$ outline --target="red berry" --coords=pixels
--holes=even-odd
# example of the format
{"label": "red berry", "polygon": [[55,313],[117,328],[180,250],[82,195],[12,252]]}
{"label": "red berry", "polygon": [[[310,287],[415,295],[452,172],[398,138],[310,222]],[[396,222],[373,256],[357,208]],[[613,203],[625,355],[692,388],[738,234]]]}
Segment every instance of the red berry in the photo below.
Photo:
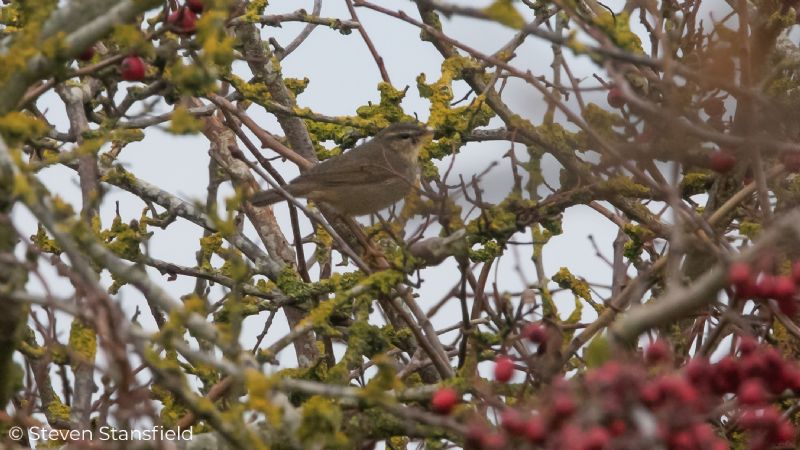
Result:
{"label": "red berry", "polygon": [[743,429],[748,430],[753,429],[759,427],[763,424],[762,419],[757,410],[753,409],[749,409],[742,412],[741,416],[739,418],[739,424]]}
{"label": "red berry", "polygon": [[773,298],[775,291],[776,279],[773,275],[763,274],[758,280],[755,287],[757,296],[763,298]]}
{"label": "red berry", "polygon": [[650,382],[642,387],[639,392],[639,396],[642,402],[649,406],[655,406],[661,403],[662,397],[662,392],[660,386],[655,382]]}
{"label": "red berry", "polygon": [[779,426],[781,422],[781,417],[779,412],[773,407],[768,407],[761,409],[748,409],[744,410],[739,419],[739,425],[746,430],[776,430]]}
{"label": "red berry", "polygon": [[609,91],[607,95],[607,101],[610,106],[614,108],[622,108],[625,104],[625,99],[621,91],[618,87],[614,86]]}
{"label": "red berry", "polygon": [[780,351],[773,347],[768,347],[763,350],[760,354],[764,361],[765,366],[767,369],[767,374],[773,374],[779,372],[785,366],[785,362],[783,357]]}
{"label": "red berry", "polygon": [[774,278],[773,292],[772,294],[775,299],[779,301],[790,300],[794,297],[796,290],[795,282],[790,276],[778,276]]}
{"label": "red berry", "polygon": [[787,299],[783,299],[778,301],[778,306],[780,311],[785,315],[789,317],[794,317],[797,313],[799,308],[797,303],[794,299],[791,298]]}
{"label": "red berry", "polygon": [[644,354],[645,360],[648,364],[653,365],[658,364],[664,361],[668,358],[670,352],[669,345],[666,341],[659,339],[651,344],[646,350]]}
{"label": "red berry", "polygon": [[433,395],[431,401],[431,406],[434,412],[439,414],[446,415],[450,413],[458,402],[459,400],[459,394],[452,388],[444,387],[437,390]]}
{"label": "red berry", "polygon": [[523,330],[522,334],[526,338],[533,343],[542,345],[546,343],[547,339],[547,332],[544,326],[540,324],[536,323],[531,323],[526,326]]}
{"label": "red berry", "polygon": [[740,336],[738,343],[738,348],[740,355],[744,357],[753,354],[758,348],[758,343],[757,339],[751,336]]}
{"label": "red berry", "polygon": [[707,423],[697,423],[692,426],[691,431],[695,442],[704,448],[707,448],[711,442],[712,442],[716,439],[716,435],[712,427]]}
{"label": "red berry", "polygon": [[666,399],[675,400],[682,404],[687,405],[695,404],[698,401],[699,395],[696,389],[686,380],[677,376],[666,376],[660,380],[660,389]]}
{"label": "red berry", "polygon": [[611,435],[606,429],[599,427],[594,427],[587,432],[584,438],[583,448],[587,450],[601,450],[607,446],[611,439]]}
{"label": "red berry", "polygon": [[709,157],[709,167],[714,171],[718,173],[727,173],[735,167],[737,161],[735,155],[725,150],[719,150],[712,153]]}
{"label": "red berry", "polygon": [[481,448],[484,440],[488,432],[487,427],[483,422],[473,419],[467,424],[467,428],[465,436],[465,442],[468,448]]}
{"label": "red berry", "polygon": [[718,117],[723,115],[725,111],[725,106],[723,100],[718,98],[709,98],[703,102],[703,109],[709,117]]}
{"label": "red berry", "polygon": [[749,265],[745,263],[732,263],[728,270],[728,279],[730,284],[736,287],[739,287],[750,283],[753,277],[753,275]]}
{"label": "red berry", "polygon": [[202,0],[186,0],[186,6],[193,12],[197,14],[201,14],[203,12],[204,6]]}
{"label": "red berry", "polygon": [[530,442],[535,444],[544,442],[547,436],[547,430],[544,422],[541,417],[536,416],[530,419],[526,422],[525,427],[525,436]]}
{"label": "red berry", "polygon": [[743,382],[738,391],[738,399],[741,404],[746,405],[759,405],[764,403],[767,397],[767,393],[762,382],[756,379],[750,379],[744,382]]}
{"label": "red berry", "polygon": [[741,376],[740,367],[737,361],[730,356],[726,356],[717,363],[713,368],[711,379],[711,384],[715,392],[719,394],[730,393],[736,392],[741,381]]}
{"label": "red berry", "polygon": [[515,409],[511,408],[506,408],[501,414],[501,426],[509,433],[513,435],[524,435],[526,428],[526,423],[519,412]]}
{"label": "red berry", "polygon": [[95,55],[95,51],[94,46],[90,46],[82,51],[77,57],[80,61],[87,61],[91,60],[94,56]]}
{"label": "red berry", "polygon": [[608,425],[608,429],[610,433],[614,436],[620,436],[625,433],[627,429],[627,425],[625,421],[621,419],[615,419]]}
{"label": "red berry", "polygon": [[122,78],[127,81],[140,81],[144,79],[146,68],[144,61],[139,56],[127,56],[122,62],[120,66],[120,70]]}
{"label": "red berry", "polygon": [[790,422],[783,420],[778,426],[775,437],[776,442],[782,442],[793,441],[795,434],[795,428]]}
{"label": "red berry", "polygon": [[485,435],[481,443],[483,449],[492,450],[502,450],[506,448],[507,441],[504,435],[497,433],[492,433]]}
{"label": "red berry", "polygon": [[800,370],[788,364],[785,364],[780,372],[781,386],[790,389],[795,392],[800,390]]}
{"label": "red berry", "polygon": [[715,439],[708,448],[710,449],[708,450],[730,450],[730,446],[727,442],[720,439],[715,438]]}
{"label": "red berry", "polygon": [[710,378],[713,370],[708,360],[702,357],[693,357],[687,364],[685,369],[686,371],[686,377],[690,383],[697,388],[706,385]]}
{"label": "red berry", "polygon": [[189,8],[182,7],[168,15],[167,23],[174,28],[174,31],[179,34],[187,35],[192,34],[196,31],[196,14]]}
{"label": "red berry", "polygon": [[763,353],[755,353],[743,357],[739,361],[740,373],[742,379],[757,378],[762,378],[766,376],[771,376],[767,361],[763,358]]}
{"label": "red berry", "polygon": [[570,416],[574,413],[576,406],[574,400],[567,394],[557,394],[554,399],[552,404],[553,413],[557,418],[562,419]]}
{"label": "red berry", "polygon": [[513,361],[508,356],[503,355],[496,357],[495,361],[494,374],[495,380],[501,383],[505,383],[509,381],[513,378],[514,372],[515,370]]}
{"label": "red berry", "polygon": [[749,283],[746,283],[736,287],[735,297],[742,299],[751,299],[757,297],[759,293],[758,290],[755,279],[751,279]]}
{"label": "red berry", "polygon": [[693,448],[692,444],[693,438],[689,431],[682,431],[672,435],[668,437],[669,443],[669,448],[677,450],[687,450]]}
{"label": "red berry", "polygon": [[464,436],[464,443],[467,448],[471,448],[480,449],[483,445],[483,441],[486,437],[488,430],[486,426],[483,422],[473,419],[467,425],[467,432]]}

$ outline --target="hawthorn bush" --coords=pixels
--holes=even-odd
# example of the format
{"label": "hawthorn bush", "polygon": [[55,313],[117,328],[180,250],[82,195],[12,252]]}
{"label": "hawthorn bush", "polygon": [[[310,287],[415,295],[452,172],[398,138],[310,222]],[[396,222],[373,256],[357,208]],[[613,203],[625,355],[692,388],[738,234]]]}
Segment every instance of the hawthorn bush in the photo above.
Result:
{"label": "hawthorn bush", "polygon": [[[361,449],[740,449],[797,448],[800,397],[800,296],[800,54],[795,0],[651,2],[407,1],[336,0],[336,15],[316,0],[302,6],[277,0],[4,0],[0,10],[0,393],[2,448]],[[284,185],[291,175],[348,151],[392,123],[417,120],[436,132],[419,153],[420,179],[405,200],[371,217],[343,217],[324,204],[296,200],[266,208],[250,204],[252,193]],[[376,81],[345,115],[314,100],[314,82],[347,86],[348,77]],[[104,439],[99,431],[108,427],[121,432],[147,429],[189,431],[188,439]],[[362,67],[337,44],[356,41],[370,62]],[[577,220],[606,235],[582,242],[573,235]],[[567,266],[574,252],[594,259],[585,274]],[[329,80],[290,77],[295,67],[318,68]],[[204,190],[186,193],[167,184],[201,179]],[[169,155],[188,145],[200,150],[183,162]],[[325,52],[301,53],[322,34]]]}

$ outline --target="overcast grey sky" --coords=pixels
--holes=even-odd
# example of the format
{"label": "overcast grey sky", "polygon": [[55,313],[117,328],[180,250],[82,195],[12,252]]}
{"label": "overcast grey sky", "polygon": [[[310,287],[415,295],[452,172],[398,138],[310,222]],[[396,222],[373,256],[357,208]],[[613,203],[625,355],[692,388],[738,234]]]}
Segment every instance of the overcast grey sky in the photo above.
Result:
{"label": "overcast grey sky", "polygon": [[[317,27],[308,40],[282,63],[284,76],[311,79],[308,88],[298,99],[298,103],[327,115],[351,115],[358,106],[379,100],[377,88],[379,73],[364,43],[356,32],[345,36],[324,27]],[[187,200],[204,199],[207,180],[208,142],[201,135],[178,137],[161,131],[149,130],[143,142],[130,144],[122,153],[120,161],[137,176]],[[419,30],[407,24],[365,9],[358,9],[361,21],[385,59],[387,71],[396,87],[411,86],[403,105],[407,113],[417,115],[423,121],[427,118],[429,103],[418,96],[415,78],[423,72],[429,81],[439,79],[441,58],[430,43],[419,41]],[[547,276],[551,276],[561,267],[568,267],[576,276],[608,284],[611,271],[596,255],[588,237],[593,235],[601,252],[610,256],[617,228],[605,218],[586,206],[567,209],[563,222],[564,233],[544,249],[544,264]],[[507,195],[511,182],[509,166],[502,156],[510,147],[508,143],[482,143],[467,145],[456,158],[454,175],[462,174],[467,178],[482,171],[493,161],[500,162],[485,180],[486,201],[499,201]],[[184,265],[194,265],[201,229],[180,219],[165,231],[157,229],[148,249],[154,257]],[[450,36],[490,54],[510,39],[513,30],[486,22],[463,18],[444,21],[444,29]],[[457,282],[458,275],[453,262],[424,270],[419,302],[426,310]],[[516,112],[540,124],[544,105],[540,95],[532,88],[512,79],[504,94],[505,100]],[[531,37],[517,52],[515,66],[549,76],[552,54],[548,44]],[[80,193],[76,174],[68,169],[55,167],[42,171],[42,178],[53,191],[80,208]],[[103,223],[107,227],[113,219],[115,201],[119,201],[123,221],[138,218],[144,205],[140,199],[111,187],[100,210]],[[498,288],[502,291],[518,291],[524,286],[514,268],[517,262],[510,250],[497,267]],[[62,132],[68,129],[63,104],[52,92],[38,100],[38,105]],[[193,290],[194,280],[184,276],[170,283],[155,270],[149,270],[150,275],[161,283],[176,298]],[[287,24],[282,28],[267,27],[263,34],[285,45],[301,30],[302,24]],[[291,12],[301,6],[311,11],[312,1],[271,0],[267,13]],[[461,317],[458,302],[451,302],[434,318],[437,328],[457,322]],[[282,134],[274,118],[256,105],[247,111],[260,124],[276,134]],[[138,306],[147,311],[146,305],[136,290],[123,288],[121,298],[125,310],[131,312]],[[342,0],[324,0],[322,16],[348,18],[347,8]],[[13,214],[24,236],[35,233],[36,224],[28,212],[18,207]],[[595,67],[584,57],[567,56],[578,77],[590,77]],[[529,282],[536,282],[536,276],[530,260],[530,247],[521,247],[521,270]],[[247,346],[261,330],[266,315],[249,318],[246,324]],[[549,156],[545,161],[545,174],[551,185],[558,185],[558,167]],[[288,330],[281,314],[265,341],[274,341]],[[388,7],[399,7],[414,16],[414,6],[408,1],[375,1]],[[278,205],[276,211],[284,230],[290,230],[286,205]],[[69,285],[53,276],[53,271],[42,265],[56,288],[71,291]],[[568,312],[573,302],[571,294],[559,296],[558,301]],[[298,172],[291,164],[277,164],[288,178]],[[605,93],[597,92],[586,99],[605,106]],[[465,84],[457,83],[456,99],[467,92]],[[294,358],[290,350],[281,355],[286,363],[293,364]],[[235,70],[246,79],[250,76],[245,66],[239,65]],[[491,2],[462,0],[458,3],[480,6]],[[603,2],[618,12],[622,1]],[[153,326],[148,313],[142,313],[142,324]],[[527,158],[524,147],[516,146],[517,156]],[[530,235],[518,234],[515,240],[530,241]],[[226,185],[220,192],[221,197],[232,193]],[[585,83],[593,87],[599,83],[589,78]],[[247,233],[258,243],[251,228]],[[585,307],[586,319],[593,314]],[[304,233],[310,232],[309,225],[304,224]],[[501,126],[496,118],[491,126]],[[62,328],[70,321],[61,321]]]}
{"label": "overcast grey sky", "polygon": [[[308,40],[282,62],[284,76],[311,79],[308,89],[297,99],[299,104],[328,115],[352,115],[357,107],[380,98],[376,87],[381,77],[358,32],[345,36],[324,27],[317,27]],[[181,137],[149,129],[143,142],[130,144],[122,153],[120,161],[139,177],[187,200],[204,199],[207,180],[208,144],[202,135]],[[415,78],[423,72],[429,81],[439,79],[441,58],[430,43],[419,41],[419,31],[410,25],[368,10],[359,9],[360,19],[385,61],[388,72],[395,87],[411,86],[403,105],[406,112],[426,120],[430,104],[418,96]],[[587,237],[594,236],[601,249],[609,254],[616,230],[609,221],[585,206],[568,209],[564,219],[564,234],[555,238],[545,250],[544,261],[548,277],[563,266],[592,281],[607,281],[610,270],[597,257]],[[509,148],[509,143],[483,143],[467,145],[456,158],[454,176],[461,173],[467,178],[482,171],[494,160],[501,163],[490,172],[483,186],[488,201],[500,201],[508,192],[511,179],[508,163],[501,157]],[[202,229],[180,219],[165,231],[156,229],[148,249],[155,258],[192,266]],[[482,51],[494,52],[513,35],[511,30],[502,26],[465,18],[444,21],[445,31],[451,36]],[[428,308],[456,283],[457,274],[451,262],[423,271],[420,305]],[[503,98],[516,111],[539,124],[545,106],[535,90],[516,80],[511,80]],[[517,51],[516,66],[547,75],[552,57],[549,45],[538,39],[531,39]],[[105,227],[113,220],[115,201],[119,201],[123,221],[138,218],[144,205],[142,201],[121,190],[110,188],[100,211]],[[42,178],[51,189],[75,205],[81,205],[76,173],[64,168],[55,167],[42,171]],[[498,287],[504,291],[519,291],[523,286],[513,267],[516,263],[510,251],[498,266]],[[39,99],[38,105],[62,132],[68,128],[63,104],[52,92]],[[192,292],[194,280],[183,276],[170,283],[154,269],[148,272],[176,297]],[[300,31],[303,25],[290,23],[281,28],[267,27],[263,34],[285,45]],[[311,11],[312,1],[271,0],[267,13],[291,12],[301,6]],[[275,133],[282,134],[274,118],[256,105],[247,111],[260,124]],[[444,326],[459,321],[460,311],[457,304],[449,304],[437,315],[436,326]],[[324,0],[322,16],[349,18],[344,1]],[[147,311],[139,292],[124,287],[121,296],[124,309],[132,312],[136,305]],[[25,236],[35,233],[36,223],[27,212],[17,207],[14,215]],[[522,269],[529,282],[537,281],[527,246],[521,249]],[[247,334],[252,340],[262,328],[263,316],[248,318]],[[552,159],[546,158],[546,175],[552,185],[557,185],[558,169]],[[282,336],[287,329],[284,320],[279,317],[268,337],[268,342]],[[402,8],[413,15],[414,9],[410,2],[383,0],[382,5]],[[286,205],[279,205],[276,212],[285,230],[289,230]],[[588,76],[593,66],[579,59],[576,67],[585,71],[581,76]],[[461,81],[454,86],[456,99],[467,92],[467,86]],[[289,178],[298,172],[291,164],[278,165]],[[573,300],[570,294],[559,299],[569,308]],[[69,291],[71,287],[57,279],[54,286]],[[245,66],[235,67],[242,76],[250,76]],[[520,158],[526,158],[525,149],[518,145],[516,150]],[[142,323],[152,325],[148,314],[142,314]],[[231,190],[225,185],[219,196],[229,195]],[[605,94],[599,93],[594,96],[601,105]],[[517,240],[529,240],[529,235],[519,234]],[[465,4],[478,5],[490,3],[461,1]],[[597,85],[595,80],[587,80],[588,85]],[[496,118],[491,126],[501,126]]]}

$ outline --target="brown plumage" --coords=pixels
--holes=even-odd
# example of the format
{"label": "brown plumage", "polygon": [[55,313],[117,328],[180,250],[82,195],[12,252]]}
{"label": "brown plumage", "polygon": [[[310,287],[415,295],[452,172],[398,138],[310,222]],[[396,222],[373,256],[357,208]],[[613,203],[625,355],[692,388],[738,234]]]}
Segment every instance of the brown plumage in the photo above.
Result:
{"label": "brown plumage", "polygon": [[[356,216],[374,213],[391,205],[405,196],[415,185],[418,175],[418,166],[417,157],[424,138],[433,134],[430,130],[414,123],[397,123],[390,126],[380,132],[371,140],[337,157],[332,158],[316,165],[287,184],[284,188],[290,195],[326,203],[342,214],[349,216]],[[274,189],[254,194],[250,202],[256,206],[265,206],[284,200],[282,194]]]}

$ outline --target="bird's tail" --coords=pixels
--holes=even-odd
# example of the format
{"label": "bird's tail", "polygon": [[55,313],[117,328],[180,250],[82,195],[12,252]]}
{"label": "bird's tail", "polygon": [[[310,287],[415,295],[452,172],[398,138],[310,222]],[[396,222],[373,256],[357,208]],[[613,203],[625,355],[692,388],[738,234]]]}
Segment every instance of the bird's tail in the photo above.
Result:
{"label": "bird's tail", "polygon": [[255,193],[251,198],[250,201],[252,205],[261,207],[271,205],[275,203],[279,202],[285,199],[277,190],[269,190]]}

